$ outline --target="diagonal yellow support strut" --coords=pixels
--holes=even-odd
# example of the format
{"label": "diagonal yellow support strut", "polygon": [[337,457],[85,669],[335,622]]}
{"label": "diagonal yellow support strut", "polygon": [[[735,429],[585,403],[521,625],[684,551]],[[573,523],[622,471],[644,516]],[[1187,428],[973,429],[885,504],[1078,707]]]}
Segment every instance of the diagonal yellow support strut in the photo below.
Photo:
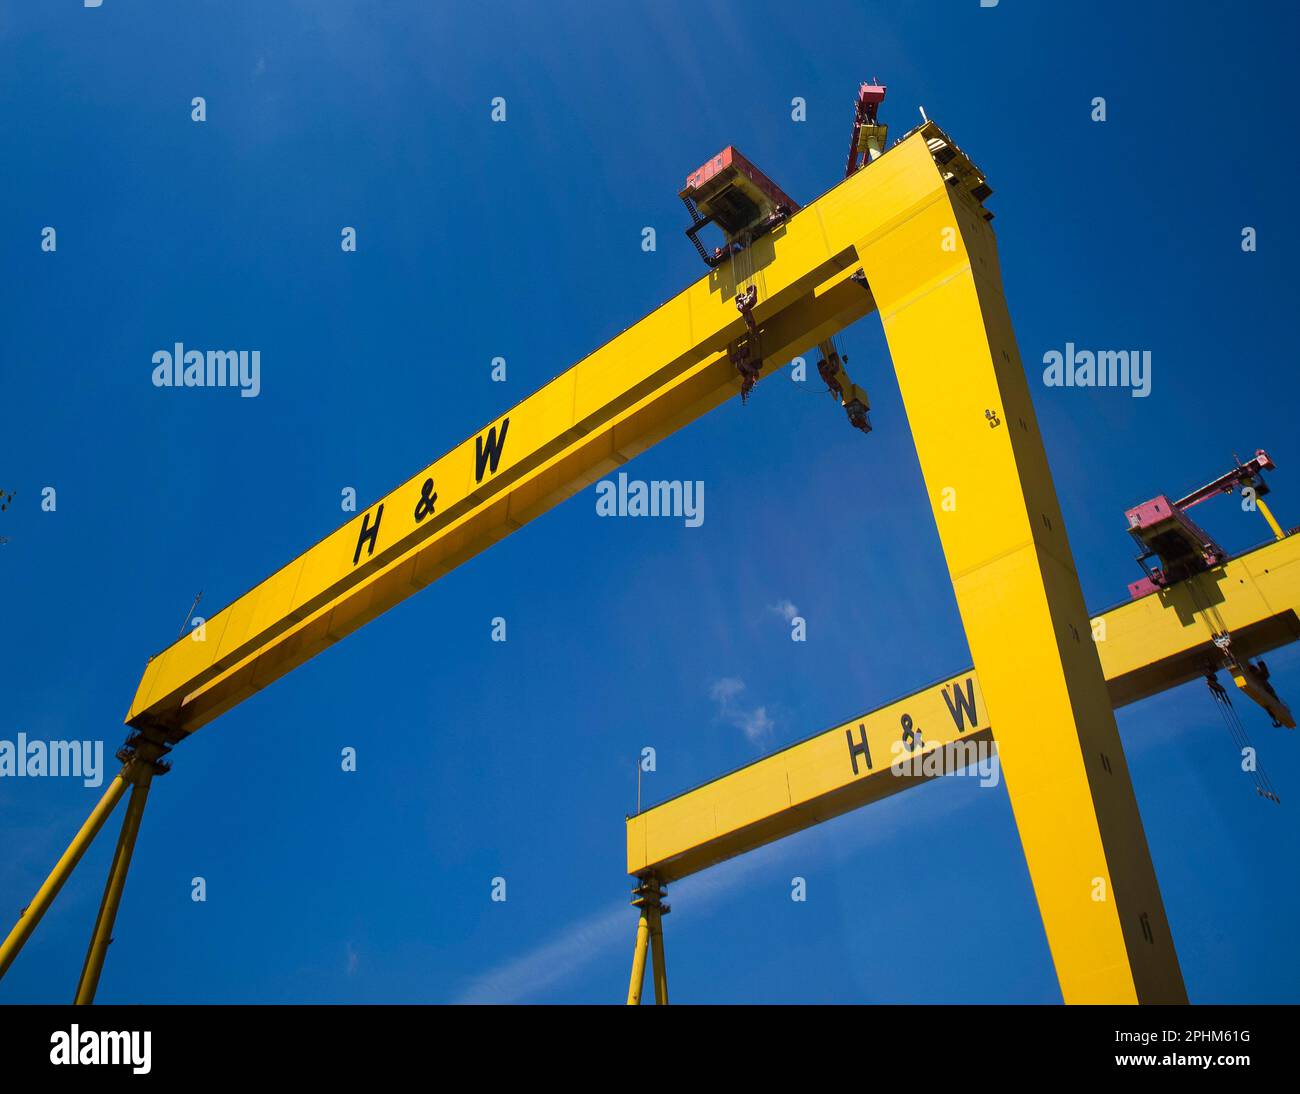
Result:
{"label": "diagonal yellow support strut", "polygon": [[121,901],[153,774],[153,766],[149,764],[134,764],[129,774],[133,781],[131,791],[105,889],[74,999],[75,1005],[93,1004],[109,946],[113,940],[113,928]]}
{"label": "diagonal yellow support strut", "polygon": [[640,910],[627,1003],[631,1005],[639,1005],[642,999],[647,952],[651,958],[656,1005],[668,1005],[667,973],[662,930],[662,918],[671,908],[660,899],[667,894],[653,875],[640,881],[633,893],[632,905]]}
{"label": "diagonal yellow support strut", "polygon": [[124,764],[29,905],[21,911],[18,921],[0,946],[0,978],[1,980],[129,786],[131,794],[75,998],[77,1004],[87,1004],[93,1002],[123,890],[150,783],[155,774],[167,772],[169,765],[161,758],[170,750],[165,744],[144,734],[132,735],[117,756]]}
{"label": "diagonal yellow support strut", "polygon": [[916,142],[892,150],[916,161],[932,178],[926,197],[910,216],[862,238],[855,247],[877,302],[971,653],[997,734],[1002,769],[1063,995],[1068,1002],[1186,1002],[1186,994],[1044,449],[1003,293],[993,232],[976,203],[944,182],[925,148]]}
{"label": "diagonal yellow support strut", "polygon": [[40,921],[46,911],[116,806],[128,785],[124,772],[118,774],[109,785],[85,822],[27,907],[23,909],[18,921],[0,946],[0,978],[2,978]]}

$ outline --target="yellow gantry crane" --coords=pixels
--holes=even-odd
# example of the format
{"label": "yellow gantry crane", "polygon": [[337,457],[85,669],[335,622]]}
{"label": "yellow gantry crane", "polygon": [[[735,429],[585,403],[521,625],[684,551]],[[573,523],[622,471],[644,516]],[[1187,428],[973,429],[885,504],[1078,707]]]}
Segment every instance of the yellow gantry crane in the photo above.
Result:
{"label": "yellow gantry crane", "polygon": [[[863,148],[876,157],[816,201],[786,210],[733,240],[708,274],[409,479],[224,609],[148,662],[125,720],[132,731],[121,753],[123,768],[0,948],[2,976],[129,785],[131,797],[76,999],[92,1001],[151,779],[168,767],[164,757],[178,742],[411,594],[772,372],[874,310],[881,316],[974,664],[962,701],[973,726],[996,726],[999,755],[1062,991],[1067,1002],[1183,1002],[1186,996],[1103,675],[1003,293],[984,175],[935,123],[927,120],[886,152],[872,110]],[[660,888],[694,852],[731,830],[716,802],[712,822],[682,821],[681,804],[668,803],[629,821],[629,870],[639,878],[638,968],[650,949],[664,1002]],[[880,784],[875,775],[851,784],[838,772],[847,801]],[[857,389],[845,376],[840,395],[852,422]],[[818,747],[809,741],[770,760],[814,755]],[[1099,878],[1110,896],[1102,903],[1090,897]],[[863,719],[868,747],[875,748],[873,720]],[[842,767],[845,740],[828,737]],[[697,869],[719,849],[697,852]]]}
{"label": "yellow gantry crane", "polygon": [[[667,1001],[662,939],[658,925],[668,885],[707,868],[975,762],[977,744],[1000,743],[1001,736],[975,669],[969,669],[785,748],[627,819],[627,872],[638,881],[636,904],[658,944],[654,957],[657,1001]],[[1271,690],[1260,693],[1250,659],[1300,639],[1300,536],[1284,536],[1278,527],[1277,541],[1231,559],[1221,566],[1100,614],[1090,624],[1111,702],[1115,709],[1228,668],[1241,692],[1290,729],[1295,722]],[[1102,752],[1090,758],[1110,779],[1128,781],[1123,752]],[[628,1002],[639,1002],[644,968],[645,937],[639,930]],[[1063,952],[1049,934],[1059,974],[1063,963],[1090,960],[1088,951]],[[1223,656],[1222,636],[1230,635],[1234,659],[1249,671],[1239,672]],[[1084,884],[1076,864],[1065,859],[1056,866]],[[1028,788],[1012,788],[1008,771],[1008,789],[1013,801]],[[1058,822],[1069,824],[1073,816],[1061,810]]]}

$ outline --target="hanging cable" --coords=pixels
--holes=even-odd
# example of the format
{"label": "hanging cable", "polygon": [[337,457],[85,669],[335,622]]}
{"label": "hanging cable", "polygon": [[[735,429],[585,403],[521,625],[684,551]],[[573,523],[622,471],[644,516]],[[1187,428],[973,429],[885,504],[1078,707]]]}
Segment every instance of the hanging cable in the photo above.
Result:
{"label": "hanging cable", "polygon": [[1260,762],[1256,751],[1250,740],[1246,729],[1235,709],[1227,690],[1218,682],[1215,670],[1206,670],[1206,679],[1209,690],[1238,751],[1238,755],[1244,757],[1248,751],[1254,761],[1252,769],[1257,795],[1279,804],[1280,800]]}

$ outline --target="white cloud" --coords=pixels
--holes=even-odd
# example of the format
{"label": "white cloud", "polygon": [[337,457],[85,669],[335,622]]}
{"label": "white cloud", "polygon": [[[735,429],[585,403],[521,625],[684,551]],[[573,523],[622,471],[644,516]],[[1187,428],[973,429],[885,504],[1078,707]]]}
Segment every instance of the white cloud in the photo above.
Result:
{"label": "white cloud", "polygon": [[[867,846],[897,838],[920,822],[933,823],[967,807],[989,792],[973,783],[946,794],[906,792],[874,804],[869,812],[857,812],[749,852],[670,885],[669,904],[681,903],[669,924],[686,916],[705,918],[718,905],[797,856],[800,870],[809,870],[817,862],[835,868]],[[569,980],[599,961],[621,961],[629,975],[637,921],[636,911],[625,903],[610,906],[565,928],[524,955],[502,963],[473,979],[457,1001],[463,1003],[509,1003],[544,997],[546,990]],[[648,969],[644,999],[653,998]]]}
{"label": "white cloud", "polygon": [[739,726],[752,743],[759,744],[771,738],[774,723],[767,713],[765,707],[760,706],[744,713],[739,722]]}
{"label": "white cloud", "polygon": [[711,686],[710,691],[711,698],[720,704],[728,703],[745,690],[745,683],[738,678],[726,677],[718,680]]}
{"label": "white cloud", "polygon": [[619,946],[625,946],[630,957],[636,929],[636,915],[629,905],[619,905],[582,919],[528,953],[499,965],[473,980],[456,1002],[471,1004],[512,1003],[539,994],[601,958],[612,953]]}
{"label": "white cloud", "polygon": [[725,723],[741,730],[751,743],[761,747],[771,739],[775,724],[764,706],[748,707],[742,705],[737,701],[745,689],[744,681],[733,677],[724,677],[714,682],[710,689],[710,694],[717,706],[718,718]]}
{"label": "white cloud", "polygon": [[799,614],[798,608],[788,599],[783,599],[774,604],[768,606],[768,610],[783,617],[787,623],[792,622]]}

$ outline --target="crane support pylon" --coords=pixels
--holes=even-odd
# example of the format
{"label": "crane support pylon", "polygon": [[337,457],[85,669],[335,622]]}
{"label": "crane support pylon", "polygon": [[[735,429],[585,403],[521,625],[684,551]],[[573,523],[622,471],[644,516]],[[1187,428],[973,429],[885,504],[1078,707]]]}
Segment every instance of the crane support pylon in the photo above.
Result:
{"label": "crane support pylon", "polygon": [[[911,213],[854,244],[880,313],[965,632],[991,720],[997,725],[1002,770],[1063,996],[1070,1003],[1186,1002],[1185,989],[1112,709],[1002,288],[994,237],[978,206],[934,171],[935,184]],[[901,146],[855,177],[868,175]]]}
{"label": "crane support pylon", "polygon": [[148,733],[134,733],[116,755],[123,765],[32,901],[21,913],[18,921],[0,946],[0,979],[4,976],[64,884],[117,805],[129,785],[131,793],[85,961],[74,998],[75,1004],[88,1004],[93,1002],[123,891],[150,784],[155,774],[164,774],[171,768],[162,758],[171,749]]}
{"label": "crane support pylon", "polygon": [[76,1005],[87,1005],[93,1003],[113,930],[153,774],[152,765],[136,764],[131,766],[130,776],[132,787],[105,889],[74,999]]}
{"label": "crane support pylon", "polygon": [[113,779],[88,817],[31,901],[22,911],[17,922],[0,946],[0,978],[4,975],[36,927],[79,861],[119,802],[128,784],[124,771]]}
{"label": "crane support pylon", "polygon": [[662,916],[668,914],[670,906],[661,901],[667,892],[652,873],[641,879],[632,894],[632,905],[639,909],[639,916],[635,950],[627,1003],[635,1006],[641,1002],[647,953],[651,956],[656,1005],[668,1005],[667,977],[662,930]]}

